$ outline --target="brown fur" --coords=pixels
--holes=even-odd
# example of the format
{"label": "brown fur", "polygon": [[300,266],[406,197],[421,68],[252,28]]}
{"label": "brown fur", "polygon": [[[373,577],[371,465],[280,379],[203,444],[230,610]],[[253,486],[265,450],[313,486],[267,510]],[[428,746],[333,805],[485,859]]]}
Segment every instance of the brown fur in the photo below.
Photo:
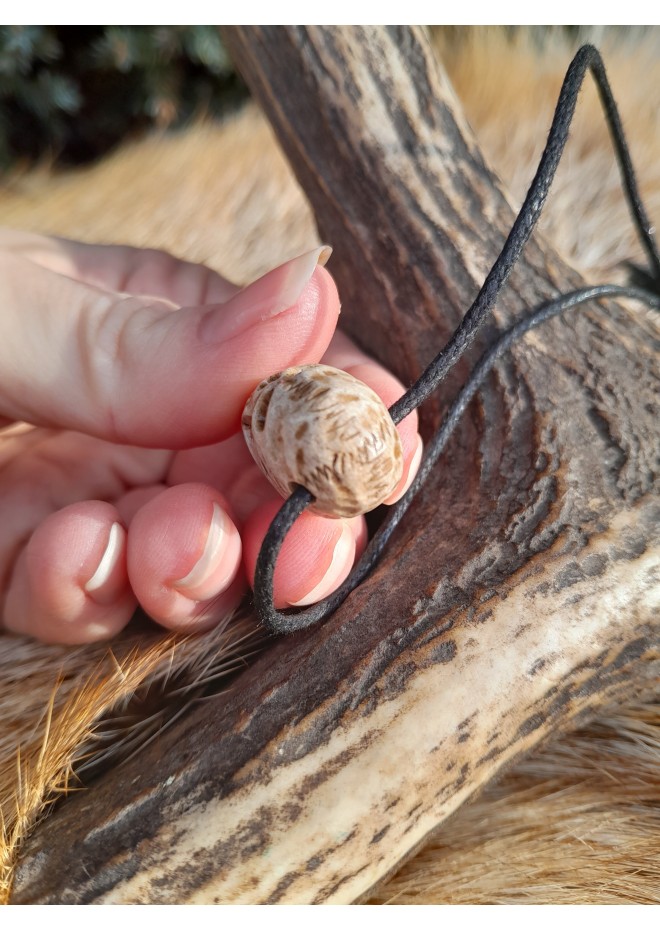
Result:
{"label": "brown fur", "polygon": [[[374,902],[659,902],[660,714],[655,706],[640,706],[610,716],[593,727],[567,737],[523,763],[454,818],[428,846],[377,892]],[[182,134],[128,145],[96,167],[58,177],[44,170],[16,178],[0,195],[1,216],[7,225],[83,239],[160,247],[189,259],[203,261],[237,281],[245,281],[317,242],[311,215],[266,124],[254,107],[222,126],[199,125]],[[208,677],[222,672],[215,662],[210,668],[207,656],[220,654],[219,665],[259,647],[252,619],[244,617],[236,625],[184,642],[168,635],[131,631],[109,647],[54,648],[7,635],[0,643],[3,725],[0,740],[1,886],[7,894],[16,851],[51,799],[72,786],[72,766],[84,756],[89,767],[113,755],[113,741],[141,740],[168,718],[168,691],[187,689],[193,700]],[[535,166],[570,52],[560,40],[538,63],[533,46],[523,34],[510,49],[498,34],[475,32],[456,45],[445,33],[436,38],[460,97],[490,161],[519,202]],[[620,262],[639,256],[595,95],[589,90],[582,102],[566,166],[560,170],[544,224],[545,233],[591,280],[621,276]],[[608,69],[632,141],[634,157],[651,216],[660,217],[660,65],[657,60],[658,32],[652,32],[641,45],[606,50]],[[117,717],[135,692],[156,683],[166,708],[142,710],[147,722],[121,726]]]}

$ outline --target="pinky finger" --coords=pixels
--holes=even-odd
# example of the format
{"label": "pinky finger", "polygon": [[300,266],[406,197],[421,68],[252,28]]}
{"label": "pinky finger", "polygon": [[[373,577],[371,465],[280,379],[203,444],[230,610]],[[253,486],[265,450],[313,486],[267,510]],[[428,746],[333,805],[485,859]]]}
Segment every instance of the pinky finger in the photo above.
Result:
{"label": "pinky finger", "polygon": [[11,631],[28,635],[46,642],[74,645],[108,639],[117,634],[128,622],[137,603],[129,587],[126,565],[126,532],[114,507],[101,501],[87,501],[69,506],[47,517],[33,533],[25,548],[18,556],[6,596],[3,617],[5,627]]}

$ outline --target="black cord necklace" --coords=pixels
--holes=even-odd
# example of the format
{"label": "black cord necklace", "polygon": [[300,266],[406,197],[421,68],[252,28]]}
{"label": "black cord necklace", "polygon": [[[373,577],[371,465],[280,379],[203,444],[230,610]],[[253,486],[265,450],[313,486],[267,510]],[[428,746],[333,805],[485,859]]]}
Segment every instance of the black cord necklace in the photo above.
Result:
{"label": "black cord necklace", "polygon": [[610,88],[601,56],[595,47],[586,44],[578,51],[567,72],[559,97],[545,149],[523,204],[503,247],[475,300],[449,341],[413,385],[389,410],[393,423],[399,423],[434,392],[474,340],[531,235],[542,210],[566,144],[579,93],[588,69],[595,79],[612,139],[625,193],[633,221],[648,258],[650,288],[601,285],[581,288],[544,303],[501,335],[493,346],[482,355],[427,448],[417,475],[404,496],[394,505],[346,580],[330,597],[304,610],[285,612],[275,609],[273,601],[273,581],[276,562],[286,535],[296,520],[313,501],[311,493],[303,487],[297,487],[275,516],[264,539],[256,564],[253,604],[260,620],[273,634],[292,633],[327,618],[366,577],[378,561],[388,541],[447,444],[461,416],[499,357],[529,331],[550,319],[594,300],[610,297],[635,299],[656,310],[660,310],[660,254],[638,188],[619,113]]}

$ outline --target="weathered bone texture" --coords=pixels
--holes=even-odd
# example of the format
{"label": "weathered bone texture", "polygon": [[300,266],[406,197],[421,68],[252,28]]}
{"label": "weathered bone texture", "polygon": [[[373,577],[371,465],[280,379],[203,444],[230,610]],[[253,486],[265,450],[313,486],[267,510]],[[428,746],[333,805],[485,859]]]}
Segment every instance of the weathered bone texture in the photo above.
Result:
{"label": "weathered bone texture", "polygon": [[[652,344],[652,322],[644,315],[608,303],[538,329],[497,368],[376,571],[324,626],[275,644],[239,679],[227,703],[202,705],[133,762],[107,775],[93,791],[70,799],[28,843],[15,886],[14,902],[348,902],[361,898],[431,831],[514,759],[604,701],[646,692],[657,684],[658,511],[655,487],[658,371]],[[413,378],[457,323],[498,251],[513,214],[482,161],[444,77],[437,73],[421,33],[406,29],[239,27],[229,33],[238,63],[268,112],[315,209],[323,237],[336,247],[331,269],[340,284],[346,327],[405,378]],[[529,246],[479,346],[491,341],[497,328],[558,289],[577,285],[578,278],[538,241]],[[422,423],[428,432],[468,368],[466,363],[425,412]]]}

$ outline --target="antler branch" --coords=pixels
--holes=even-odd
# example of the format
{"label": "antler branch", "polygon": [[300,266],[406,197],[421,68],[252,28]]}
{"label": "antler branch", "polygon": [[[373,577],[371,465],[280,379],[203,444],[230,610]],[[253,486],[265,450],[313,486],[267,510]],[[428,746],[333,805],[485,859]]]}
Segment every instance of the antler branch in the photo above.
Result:
{"label": "antler branch", "polygon": [[[657,681],[658,504],[655,489],[653,405],[659,374],[644,316],[610,304],[552,323],[532,334],[498,366],[377,570],[324,626],[275,644],[240,678],[226,703],[198,708],[135,761],[108,775],[93,791],[73,798],[34,836],[17,879],[15,901],[346,902],[362,896],[449,815],[517,756],[603,702],[644,691]],[[344,302],[343,323],[355,337],[408,380],[418,373],[439,348],[472,301],[513,220],[506,198],[481,158],[446,79],[436,67],[420,30],[238,26],[227,31],[236,61],[264,106],[315,209],[321,234],[336,247],[332,268]],[[542,299],[580,284],[578,277],[539,241],[530,243],[477,350],[493,339],[495,329]],[[464,366],[425,412],[424,429],[431,429],[464,373]]]}

